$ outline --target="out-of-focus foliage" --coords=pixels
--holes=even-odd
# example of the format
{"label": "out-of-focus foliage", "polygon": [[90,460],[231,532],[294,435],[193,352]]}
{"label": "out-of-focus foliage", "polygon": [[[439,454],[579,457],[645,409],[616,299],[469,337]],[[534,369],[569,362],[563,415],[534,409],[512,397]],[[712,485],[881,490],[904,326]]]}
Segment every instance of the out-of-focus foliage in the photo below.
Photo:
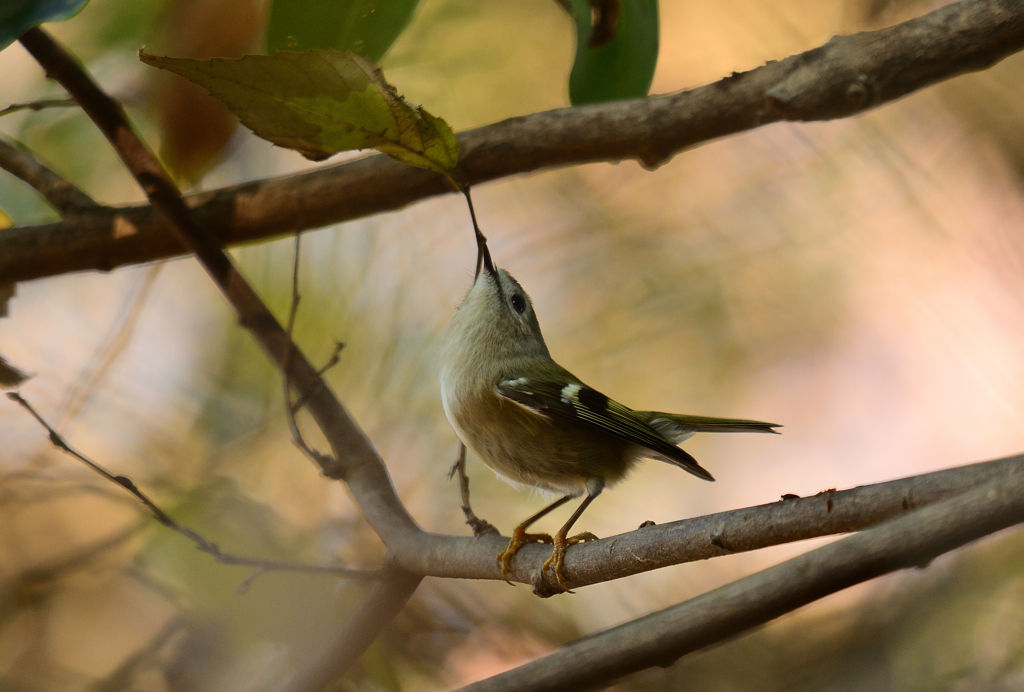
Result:
{"label": "out-of-focus foliage", "polygon": [[141,52],[140,59],[145,63],[183,76],[206,89],[224,103],[256,134],[280,146],[298,151],[307,158],[318,161],[342,151],[373,148],[407,164],[449,174],[457,164],[459,144],[452,130],[442,119],[406,102],[384,78],[379,68],[357,55],[329,50],[312,50],[303,53],[283,52],[270,56],[251,55],[235,60],[216,59],[205,61],[155,56]]}
{"label": "out-of-focus foliage", "polygon": [[569,81],[569,98],[573,105],[633,98],[646,96],[653,80],[659,52],[658,0],[568,0],[569,10],[576,26],[576,55]]}
{"label": "out-of-focus foliage", "polygon": [[5,0],[0,7],[0,50],[4,49],[29,29],[45,22],[63,21],[77,15],[89,0]]}
{"label": "out-of-focus foliage", "polygon": [[[160,128],[160,157],[174,174],[190,184],[198,183],[206,173],[227,154],[239,120],[221,103],[207,94],[202,88],[176,76],[168,74],[150,81],[148,100],[152,103]],[[207,59],[215,57],[234,58],[255,51],[259,43],[264,21],[263,0],[167,0],[160,23],[160,30],[148,47],[180,58]]]}
{"label": "out-of-focus foliage", "polygon": [[[696,437],[687,447],[720,481],[701,485],[664,464],[647,464],[593,504],[580,528],[606,536],[658,522],[901,476],[1019,451],[1024,447],[1024,250],[1019,127],[1024,111],[1013,86],[1024,81],[1024,61],[1018,56],[985,73],[963,77],[851,121],[768,127],[686,152],[652,174],[631,163],[586,166],[500,181],[473,191],[495,258],[530,291],[553,356],[593,385],[634,407],[778,420],[786,426],[779,437]],[[0,324],[0,353],[34,376],[21,390],[73,443],[142,486],[180,520],[235,552],[312,562],[373,566],[383,551],[340,485],[323,479],[293,446],[284,424],[281,380],[194,261],[187,260],[102,274],[86,274],[24,284]],[[251,571],[217,564],[156,525],[124,494],[50,449],[39,427],[12,403],[0,412],[0,690],[270,691],[310,661],[356,606],[366,586],[318,576],[264,573],[238,594]],[[441,410],[434,366],[438,337],[471,281],[475,249],[465,204],[453,196],[303,235],[297,339],[314,362],[326,362],[337,338],[347,345],[328,380],[384,456],[398,491],[419,523],[429,530],[465,533],[456,487],[444,480],[457,446]],[[837,595],[732,642],[619,684],[622,689],[781,690],[1017,689],[1021,685],[1021,535],[1013,530],[917,570]],[[563,642],[695,595],[808,548],[797,545],[672,568],[546,600],[502,583],[426,580],[407,610],[339,689],[447,690],[542,654]],[[459,129],[565,104],[574,29],[554,0],[425,0],[382,63],[410,101],[428,103]],[[928,9],[928,2],[686,1],[661,4],[662,47],[652,89],[665,93],[820,45],[833,34],[878,27]],[[170,0],[93,0],[77,19],[48,27],[80,55],[97,78],[122,99],[150,142],[160,140],[163,101],[154,96],[157,72],[137,62],[138,45],[176,56],[167,25],[179,6]],[[90,123],[72,108],[0,117],[0,126],[97,199],[114,204],[142,197]],[[239,137],[202,182],[208,188],[304,169],[302,157],[253,137]],[[290,306],[292,241],[234,249],[232,253],[280,317]],[[505,531],[540,507],[543,499],[509,488],[470,458],[474,509]],[[0,54],[0,104],[61,96],[17,45]],[[0,176],[0,205],[20,224],[52,219],[52,212],[19,182]],[[208,13],[211,34],[242,20]],[[557,528],[570,509],[537,527]],[[202,137],[203,119],[186,121]]]}
{"label": "out-of-focus foliage", "polygon": [[381,59],[409,23],[420,0],[272,0],[267,29],[267,50],[270,54],[283,50],[300,52],[311,49],[333,49],[344,52],[351,51],[376,63]]}

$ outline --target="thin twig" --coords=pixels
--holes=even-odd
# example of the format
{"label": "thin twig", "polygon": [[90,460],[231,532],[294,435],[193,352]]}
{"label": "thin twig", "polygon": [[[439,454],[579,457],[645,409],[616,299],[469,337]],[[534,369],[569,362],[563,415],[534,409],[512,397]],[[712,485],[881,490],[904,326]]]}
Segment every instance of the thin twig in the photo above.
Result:
{"label": "thin twig", "polygon": [[925,566],[936,557],[978,539],[1024,521],[1024,469],[1007,477],[990,481],[974,489],[792,559],[672,607],[585,638],[549,656],[464,688],[464,692],[544,692],[597,689],[610,685],[619,677],[653,666],[668,666],[684,655],[722,641],[842,589],[900,569]]}
{"label": "thin twig", "polygon": [[[286,413],[286,419],[295,445],[320,468],[326,468],[335,465],[334,459],[310,446],[306,441],[296,421],[296,414],[301,408],[300,404],[292,401],[292,389],[297,387],[293,381],[291,364],[295,347],[293,335],[299,304],[301,300],[299,289],[299,273],[301,250],[301,234],[296,234],[294,241],[294,253],[292,277],[292,298],[286,332],[288,338],[287,349],[283,371],[284,400]],[[306,394],[299,389],[299,401],[304,401]]]}
{"label": "thin twig", "polygon": [[[335,340],[335,344],[329,357],[325,364],[316,371],[316,375],[321,378],[332,368],[340,362],[340,354],[347,345],[343,342]],[[292,413],[296,413],[304,407],[309,399],[309,395],[307,394],[296,399],[291,407]]]}
{"label": "thin twig", "polygon": [[29,153],[4,138],[0,137],[0,167],[27,183],[43,196],[55,209],[63,214],[70,214],[99,206],[87,194],[41,162]]}
{"label": "thin twig", "polygon": [[71,107],[77,106],[77,102],[72,99],[68,98],[66,99],[49,99],[32,102],[12,104],[0,110],[0,117],[17,112],[26,110],[35,111],[39,111],[50,108]]}
{"label": "thin twig", "polygon": [[464,186],[462,191],[468,207],[471,217],[477,249],[477,256],[474,280],[479,276],[483,266],[484,257],[487,251],[487,240],[480,229],[471,195],[470,186]]}
{"label": "thin twig", "polygon": [[[960,74],[983,69],[1024,48],[1024,4],[1019,0],[964,0],[892,27],[834,38],[822,46],[690,90],[641,99],[580,106],[530,114],[460,133],[459,179],[469,186],[531,172],[600,161],[638,160],[653,168],[680,152],[717,139],[784,120],[813,121],[853,116]],[[198,222],[215,229],[226,246],[289,234],[398,209],[429,197],[453,192],[450,182],[435,173],[409,167],[382,154],[304,173],[251,182],[188,197]],[[181,255],[189,246],[168,235],[161,211],[145,206],[100,210],[60,223],[5,230],[0,240],[0,278],[18,281],[69,272],[115,267]]]}
{"label": "thin twig", "polygon": [[449,471],[447,480],[451,480],[457,473],[459,479],[459,484],[462,503],[461,507],[466,518],[466,522],[472,529],[475,537],[487,534],[500,534],[497,528],[487,521],[478,517],[472,509],[470,504],[469,481],[466,469],[466,459],[467,449],[464,443],[460,442],[458,455],[456,461]]}
{"label": "thin twig", "polygon": [[120,486],[136,497],[152,514],[159,523],[192,541],[200,551],[211,555],[216,561],[224,564],[250,566],[269,571],[287,571],[330,574],[353,579],[379,579],[380,570],[367,570],[347,568],[338,566],[326,566],[244,557],[222,551],[218,545],[193,530],[181,525],[159,507],[126,476],[113,474],[74,448],[36,411],[32,405],[17,392],[8,392],[7,397],[22,406],[47,432],[50,442],[57,448],[75,458],[106,479]]}
{"label": "thin twig", "polygon": [[[95,390],[117,362],[131,341],[134,330],[146,304],[149,293],[164,263],[156,263],[146,270],[141,281],[129,297],[102,344],[97,347],[89,361],[65,393],[55,415],[55,427],[63,429],[79,414]],[[10,474],[0,477],[0,488],[7,484],[21,481],[44,469],[53,459],[41,449],[33,458],[20,469]]]}

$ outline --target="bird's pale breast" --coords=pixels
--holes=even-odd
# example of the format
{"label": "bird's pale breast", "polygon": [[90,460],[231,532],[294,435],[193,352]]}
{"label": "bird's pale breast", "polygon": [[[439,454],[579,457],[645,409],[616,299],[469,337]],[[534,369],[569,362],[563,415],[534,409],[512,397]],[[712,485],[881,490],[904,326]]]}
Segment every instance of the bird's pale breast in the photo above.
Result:
{"label": "bird's pale breast", "polygon": [[481,387],[475,392],[445,402],[446,413],[460,437],[481,460],[499,474],[513,481],[567,494],[581,494],[586,491],[588,481],[597,479],[609,485],[621,479],[637,456],[631,445],[586,425],[563,421],[553,426],[551,419],[498,395],[496,391]]}

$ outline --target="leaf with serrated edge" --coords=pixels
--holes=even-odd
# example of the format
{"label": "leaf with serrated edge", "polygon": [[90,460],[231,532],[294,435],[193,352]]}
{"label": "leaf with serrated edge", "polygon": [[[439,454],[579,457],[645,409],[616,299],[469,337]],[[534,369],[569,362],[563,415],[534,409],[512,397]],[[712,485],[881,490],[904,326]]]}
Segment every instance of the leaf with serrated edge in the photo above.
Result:
{"label": "leaf with serrated edge", "polygon": [[313,160],[321,160],[341,151],[373,148],[407,164],[439,172],[452,179],[452,172],[458,160],[458,140],[445,121],[403,100],[373,63],[354,54],[328,50],[313,50],[305,53],[280,52],[272,56],[251,55],[236,59],[193,60],[155,56],[140,52],[140,59],[147,64],[175,73],[206,89],[229,108],[255,134],[280,146],[293,149]]}

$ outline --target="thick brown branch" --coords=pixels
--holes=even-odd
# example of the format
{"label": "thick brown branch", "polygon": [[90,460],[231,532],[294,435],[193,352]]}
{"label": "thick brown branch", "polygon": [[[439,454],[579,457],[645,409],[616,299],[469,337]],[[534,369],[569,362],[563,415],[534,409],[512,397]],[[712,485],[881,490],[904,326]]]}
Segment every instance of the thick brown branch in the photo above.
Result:
{"label": "thick brown branch", "polygon": [[1024,520],[1024,468],[1002,478],[986,482],[982,486],[864,532],[810,552],[690,600],[579,641],[554,654],[462,689],[466,692],[530,692],[599,689],[628,674],[654,666],[667,666],[686,654],[727,639],[837,591],[896,570],[927,565],[935,557]]}
{"label": "thick brown branch", "polygon": [[22,180],[35,189],[59,212],[66,214],[99,207],[87,194],[39,161],[30,154],[4,139],[0,137],[0,167]]}
{"label": "thick brown branch", "polygon": [[[964,0],[890,28],[835,38],[821,47],[687,91],[644,99],[561,109],[515,118],[460,134],[462,156],[456,175],[469,186],[536,170],[591,162],[636,159],[653,168],[688,147],[781,120],[812,121],[852,116],[950,77],[987,67],[1024,47],[1024,0]],[[401,208],[420,199],[452,192],[444,178],[379,155],[298,175],[253,182],[187,198],[202,225],[216,230],[224,244],[251,242]],[[6,230],[0,240],[0,281],[18,281],[75,271],[100,270],[184,254],[187,246],[167,231],[161,215],[151,206],[98,210],[60,223]]]}

